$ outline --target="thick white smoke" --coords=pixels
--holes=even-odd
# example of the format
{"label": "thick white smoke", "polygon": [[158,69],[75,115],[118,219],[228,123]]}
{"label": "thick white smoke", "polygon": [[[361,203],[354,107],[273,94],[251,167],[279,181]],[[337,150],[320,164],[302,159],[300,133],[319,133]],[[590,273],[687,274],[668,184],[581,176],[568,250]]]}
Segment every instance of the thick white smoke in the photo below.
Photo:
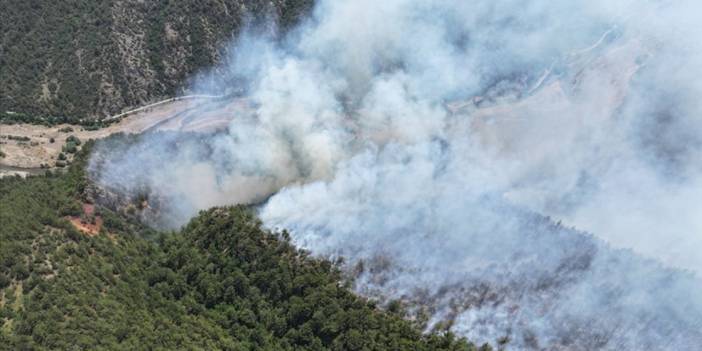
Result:
{"label": "thick white smoke", "polygon": [[[115,155],[112,144],[98,150],[93,168],[97,180],[108,186],[134,191],[143,187],[170,199],[169,219],[180,225],[199,209],[221,204],[262,202],[259,215],[270,228],[289,228],[296,243],[320,256],[345,256],[349,272],[356,274],[358,291],[384,300],[402,299],[433,328],[447,322],[453,330],[478,341],[507,340],[507,349],[632,350],[692,350],[702,344],[702,285],[696,277],[702,269],[702,219],[696,199],[702,197],[702,122],[699,118],[702,82],[701,6],[693,1],[513,1],[359,0],[319,2],[311,19],[278,43],[254,33],[242,36],[233,47],[234,57],[216,72],[245,81],[250,108],[237,111],[226,133],[196,137],[150,134]],[[555,223],[551,219],[594,235],[587,235]]]}

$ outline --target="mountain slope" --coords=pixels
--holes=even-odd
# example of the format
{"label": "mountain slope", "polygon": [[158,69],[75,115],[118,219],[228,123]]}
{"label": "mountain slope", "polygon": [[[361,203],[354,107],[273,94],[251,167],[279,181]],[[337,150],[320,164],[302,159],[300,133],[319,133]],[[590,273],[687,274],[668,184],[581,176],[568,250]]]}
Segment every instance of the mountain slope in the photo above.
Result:
{"label": "mountain slope", "polygon": [[276,17],[283,31],[311,10],[312,0],[225,0],[185,1],[151,0],[147,1],[127,0],[16,1],[2,0],[0,4],[0,34],[0,112],[1,116],[9,111],[34,117],[45,116],[59,116],[71,121],[81,118],[97,118],[117,113],[124,109],[178,93],[186,84],[186,78],[218,61],[221,55],[222,46],[248,22]]}
{"label": "mountain slope", "polygon": [[[371,303],[351,293],[335,266],[328,261],[313,259],[289,244],[285,235],[279,237],[261,229],[259,221],[244,207],[216,208],[203,212],[178,233],[158,233],[106,208],[98,208],[87,213],[83,192],[87,184],[83,156],[64,174],[0,180],[0,317],[0,349],[135,349],[324,350],[472,350],[476,348],[450,334],[422,335],[417,328],[397,315],[381,311]],[[98,232],[80,232],[69,220],[86,225],[97,222]]]}

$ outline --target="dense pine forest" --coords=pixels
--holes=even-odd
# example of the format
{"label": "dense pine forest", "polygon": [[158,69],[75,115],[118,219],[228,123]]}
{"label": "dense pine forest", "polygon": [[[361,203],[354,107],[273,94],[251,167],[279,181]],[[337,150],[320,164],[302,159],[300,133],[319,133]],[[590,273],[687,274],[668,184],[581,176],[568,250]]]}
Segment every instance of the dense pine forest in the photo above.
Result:
{"label": "dense pine forest", "polygon": [[82,119],[96,119],[156,100],[181,93],[195,73],[213,65],[221,58],[228,42],[247,25],[258,21],[275,22],[281,32],[289,28],[311,10],[313,0],[278,0],[272,1],[250,0],[80,0],[60,1],[38,0],[22,1],[0,0],[0,120],[31,121],[43,119],[75,123]]}
{"label": "dense pine forest", "polygon": [[[87,219],[83,209],[86,205],[85,190],[89,185],[84,169],[86,156],[91,147],[90,142],[67,171],[26,178],[0,178],[0,348],[8,350],[48,350],[61,349],[84,350],[142,349],[163,350],[189,349],[260,350],[477,350],[474,346],[450,333],[441,332],[425,335],[411,322],[402,319],[399,311],[387,312],[351,292],[350,285],[333,263],[311,257],[291,245],[285,233],[276,234],[265,231],[250,210],[242,206],[214,208],[203,212],[179,232],[158,232],[107,208],[97,206]],[[97,216],[102,224],[98,232],[90,234],[79,230],[68,220],[81,217],[81,222],[94,222]]]}

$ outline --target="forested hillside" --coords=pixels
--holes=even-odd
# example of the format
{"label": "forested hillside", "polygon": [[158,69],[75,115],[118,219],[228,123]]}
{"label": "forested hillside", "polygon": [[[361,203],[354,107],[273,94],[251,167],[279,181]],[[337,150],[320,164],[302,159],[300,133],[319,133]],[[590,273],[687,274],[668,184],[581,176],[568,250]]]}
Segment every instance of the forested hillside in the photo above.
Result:
{"label": "forested hillside", "polygon": [[65,117],[67,121],[76,121],[81,118],[98,118],[179,93],[194,73],[218,61],[227,42],[248,22],[255,22],[262,19],[277,20],[282,31],[294,24],[311,9],[313,0],[83,0],[54,1],[50,0],[0,0],[0,113],[0,117],[18,120],[18,116],[27,116],[22,119],[45,117]]}
{"label": "forested hillside", "polygon": [[[449,333],[422,335],[416,326],[395,314],[382,311],[372,303],[354,295],[333,263],[312,258],[290,245],[285,234],[275,235],[262,229],[259,221],[244,207],[215,208],[202,213],[179,232],[159,233],[108,209],[97,207],[92,214],[83,213],[88,199],[83,195],[88,182],[83,169],[88,145],[67,172],[23,179],[9,177],[0,180],[0,349],[14,350],[71,349],[79,350],[128,349],[174,350],[178,349],[277,350],[476,350],[473,346]],[[81,216],[81,222],[99,222],[99,231],[92,233],[77,230],[69,220]]]}

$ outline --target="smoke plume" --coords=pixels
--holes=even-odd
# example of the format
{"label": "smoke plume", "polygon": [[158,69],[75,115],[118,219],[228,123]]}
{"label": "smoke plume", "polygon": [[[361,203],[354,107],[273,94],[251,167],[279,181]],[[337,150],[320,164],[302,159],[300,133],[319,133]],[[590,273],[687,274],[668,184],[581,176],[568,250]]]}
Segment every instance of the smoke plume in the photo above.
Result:
{"label": "smoke plume", "polygon": [[106,142],[96,150],[91,167],[93,177],[104,186],[129,192],[147,190],[165,199],[163,220],[172,226],[181,225],[199,210],[216,205],[240,203],[257,204],[261,218],[271,229],[289,229],[295,243],[322,257],[345,257],[345,269],[355,276],[357,291],[385,302],[400,299],[429,328],[448,328],[477,342],[506,343],[506,349],[591,350],[692,350],[702,345],[702,255],[702,218],[697,200],[702,198],[702,81],[701,6],[695,1],[495,1],[449,2],[432,0],[344,1],[321,0],[308,20],[283,38],[251,30],[232,43],[232,57],[195,81],[194,91],[228,93],[243,86],[245,106],[220,111],[231,119],[226,131],[215,133],[147,133],[127,143]]}

